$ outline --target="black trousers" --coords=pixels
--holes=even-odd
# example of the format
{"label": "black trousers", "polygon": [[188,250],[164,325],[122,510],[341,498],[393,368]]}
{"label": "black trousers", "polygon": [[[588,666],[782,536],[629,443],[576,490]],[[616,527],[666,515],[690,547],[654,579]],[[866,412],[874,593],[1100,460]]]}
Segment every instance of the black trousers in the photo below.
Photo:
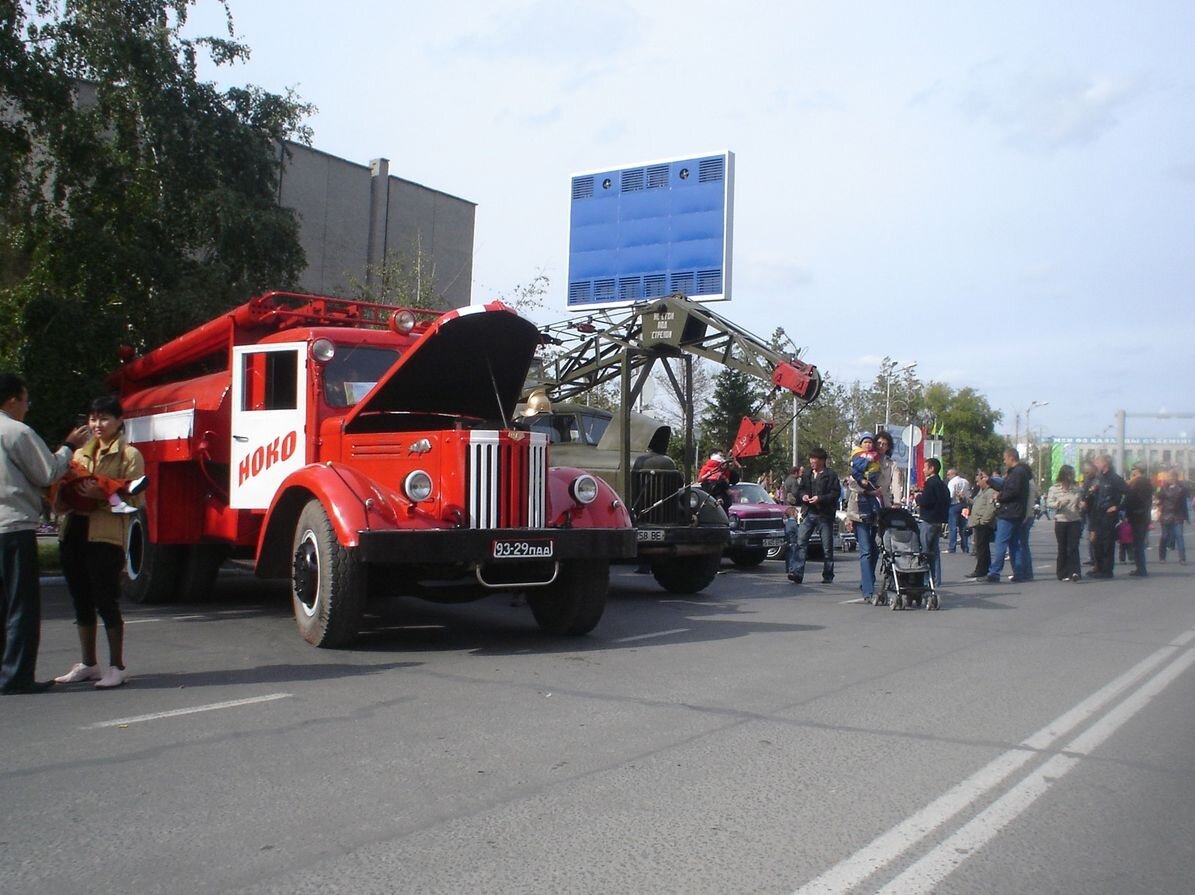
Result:
{"label": "black trousers", "polygon": [[1058,552],[1057,556],[1056,571],[1058,580],[1063,580],[1075,575],[1081,575],[1081,563],[1079,545],[1083,528],[1083,521],[1055,521],[1055,532]]}
{"label": "black trousers", "polygon": [[1137,574],[1143,576],[1147,574],[1146,559],[1148,534],[1150,521],[1148,516],[1129,519],[1133,536],[1133,558],[1136,568]]}
{"label": "black trousers", "polygon": [[118,628],[124,624],[118,602],[120,595],[120,577],[124,562],[124,553],[121,547],[111,544],[88,541],[88,517],[71,514],[67,524],[66,533],[61,545],[61,557],[64,575],[75,610],[76,624],[83,626],[96,625],[98,616],[102,618],[106,628]]}
{"label": "black trousers", "polygon": [[1090,529],[1093,536],[1093,543],[1092,554],[1094,562],[1094,574],[1105,576],[1112,576],[1114,572],[1116,541],[1116,524],[1117,520],[1114,514],[1103,514],[1106,518],[1099,518],[1099,514],[1092,514],[1090,521]]}
{"label": "black trousers", "polygon": [[975,576],[987,576],[991,562],[991,545],[994,534],[994,526],[981,524],[972,527],[971,530],[976,560],[975,569],[971,575]]}
{"label": "black trousers", "polygon": [[24,687],[33,684],[40,638],[41,607],[37,548],[35,531],[29,530],[0,534],[0,648],[0,687]]}

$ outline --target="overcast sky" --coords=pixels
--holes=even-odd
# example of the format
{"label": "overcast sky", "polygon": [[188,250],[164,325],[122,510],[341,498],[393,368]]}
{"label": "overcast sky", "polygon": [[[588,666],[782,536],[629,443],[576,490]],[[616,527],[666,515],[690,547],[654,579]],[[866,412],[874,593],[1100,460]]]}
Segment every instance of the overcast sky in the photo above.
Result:
{"label": "overcast sky", "polygon": [[[920,377],[978,389],[1005,415],[1005,429],[1035,400],[1031,425],[1049,435],[1100,435],[1121,407],[1132,412],[1195,412],[1195,2],[879,2],[675,3],[609,0],[396,3],[391,0],[231,0],[237,36],[252,48],[252,61],[214,76],[223,83],[254,83],[276,92],[290,86],[320,110],[312,119],[316,148],[362,163],[387,156],[392,174],[477,202],[473,301],[481,301],[545,272],[554,287],[541,322],[565,318],[570,174],[729,149],[736,153],[733,301],[716,309],[764,338],[783,325],[810,361],[838,380],[873,379],[883,355],[917,364]],[[1195,420],[1133,419],[1129,435],[1195,434]],[[219,27],[218,5],[208,0],[192,15],[192,26],[208,33]]]}

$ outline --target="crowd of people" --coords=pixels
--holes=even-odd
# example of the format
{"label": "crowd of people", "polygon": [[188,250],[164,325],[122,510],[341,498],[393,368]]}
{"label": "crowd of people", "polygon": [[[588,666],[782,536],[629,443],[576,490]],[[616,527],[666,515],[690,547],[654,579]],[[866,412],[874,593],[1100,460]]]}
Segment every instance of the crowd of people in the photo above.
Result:
{"label": "crowd of people", "polygon": [[[56,684],[88,683],[101,690],[118,687],[128,681],[123,652],[124,624],[119,605],[120,583],[131,508],[134,513],[145,481],[143,456],[124,438],[122,406],[115,397],[103,396],[91,402],[86,423],[75,427],[53,453],[24,420],[31,404],[27,383],[17,374],[0,373],[0,632],[0,693],[7,695],[43,693]],[[74,609],[81,660],[54,680],[37,680],[35,673],[40,642],[41,609],[37,533],[48,488],[62,482],[53,492],[56,511],[60,514],[59,537],[63,572]],[[104,622],[109,662],[106,670],[101,667],[97,653],[98,620]]]}
{"label": "crowd of people", "polygon": [[906,491],[899,466],[892,461],[893,440],[887,432],[858,434],[841,479],[828,464],[828,453],[820,447],[810,451],[808,466],[797,466],[776,488],[776,498],[786,505],[786,570],[790,582],[803,584],[809,545],[815,532],[820,532],[823,553],[822,582],[834,581],[834,518],[839,505],[845,502],[845,524],[857,539],[860,568],[860,589],[865,602],[875,601],[880,513],[903,504],[916,512],[921,545],[935,586],[942,581],[942,537],[948,553],[974,554],[976,564],[964,579],[1000,582],[1008,564],[1007,580],[1018,583],[1034,580],[1030,534],[1039,515],[1052,519],[1058,548],[1056,570],[1058,581],[1076,582],[1084,577],[1081,547],[1087,542],[1088,578],[1113,578],[1117,540],[1122,537],[1131,551],[1131,577],[1147,576],[1148,539],[1155,523],[1159,534],[1158,560],[1165,563],[1172,552],[1185,565],[1184,527],[1191,519],[1191,492],[1177,470],[1169,470],[1156,488],[1141,463],[1133,466],[1127,483],[1115,471],[1108,455],[1099,455],[1083,467],[1081,480],[1072,466],[1063,465],[1043,499],[1035,475],[1013,447],[1004,452],[1002,470],[977,469],[974,485],[955,468],[948,468],[943,479],[940,461],[933,457],[923,462],[921,487]]}

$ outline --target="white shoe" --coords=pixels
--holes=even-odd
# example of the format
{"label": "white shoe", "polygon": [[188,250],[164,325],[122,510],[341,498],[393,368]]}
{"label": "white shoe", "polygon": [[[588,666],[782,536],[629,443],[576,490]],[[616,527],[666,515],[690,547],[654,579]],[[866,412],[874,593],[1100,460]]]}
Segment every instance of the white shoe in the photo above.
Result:
{"label": "white shoe", "polygon": [[126,671],[115,666],[111,666],[105,674],[95,684],[95,688],[100,689],[105,689],[118,687],[126,683],[128,676]]}
{"label": "white shoe", "polygon": [[119,504],[110,505],[111,512],[115,514],[134,514],[138,512],[138,508],[123,502]]}
{"label": "white shoe", "polygon": [[55,678],[55,682],[63,684],[87,681],[97,681],[101,679],[102,675],[98,664],[89,666],[82,663],[76,663],[67,673]]}

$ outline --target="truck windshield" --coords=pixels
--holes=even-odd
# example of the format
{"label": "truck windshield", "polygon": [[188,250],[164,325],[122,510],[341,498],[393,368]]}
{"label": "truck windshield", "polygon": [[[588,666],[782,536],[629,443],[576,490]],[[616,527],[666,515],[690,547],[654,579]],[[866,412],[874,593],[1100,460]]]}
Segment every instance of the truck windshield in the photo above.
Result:
{"label": "truck windshield", "polygon": [[324,366],[323,379],[323,389],[326,402],[332,407],[345,407],[354,405],[369,392],[381,377],[399,359],[399,351],[389,348],[356,345],[358,346],[338,346],[335,356]]}

